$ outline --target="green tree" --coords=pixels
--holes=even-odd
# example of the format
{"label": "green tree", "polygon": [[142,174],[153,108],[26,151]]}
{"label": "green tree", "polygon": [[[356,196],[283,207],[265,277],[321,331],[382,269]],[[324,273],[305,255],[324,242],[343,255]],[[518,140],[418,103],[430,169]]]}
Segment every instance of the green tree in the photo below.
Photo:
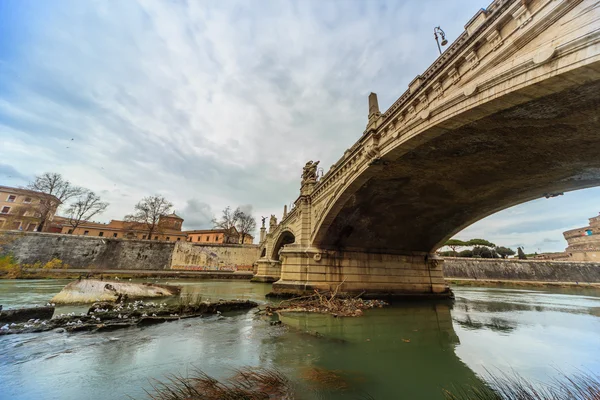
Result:
{"label": "green tree", "polygon": [[443,245],[449,247],[452,251],[454,256],[458,255],[456,249],[459,247],[463,247],[468,245],[467,243],[461,240],[455,239],[450,239]]}
{"label": "green tree", "polygon": [[484,258],[497,258],[499,257],[495,250],[495,249],[485,246],[475,246],[472,251],[473,257]]}
{"label": "green tree", "polygon": [[495,248],[496,251],[503,259],[507,257],[515,254],[515,251],[509,248],[501,246]]}
{"label": "green tree", "polygon": [[527,259],[527,258],[522,248],[520,247],[518,247],[518,258],[521,259]]}
{"label": "green tree", "polygon": [[459,257],[472,258],[473,256],[473,251],[469,249],[466,249],[459,252]]}
{"label": "green tree", "polygon": [[485,246],[491,248],[493,248],[497,246],[495,244],[484,239],[482,239],[474,238],[476,239],[472,239],[466,242],[468,246]]}

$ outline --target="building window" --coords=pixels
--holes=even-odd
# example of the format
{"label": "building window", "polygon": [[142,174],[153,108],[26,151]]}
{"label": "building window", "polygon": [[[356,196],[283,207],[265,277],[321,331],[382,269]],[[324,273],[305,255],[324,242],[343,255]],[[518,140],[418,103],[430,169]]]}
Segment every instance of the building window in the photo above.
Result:
{"label": "building window", "polygon": [[16,230],[20,230],[21,228],[22,221],[16,221],[12,223],[11,228],[12,229]]}
{"label": "building window", "polygon": [[28,204],[32,202],[32,198],[30,197],[25,197],[24,201],[23,202]]}
{"label": "building window", "polygon": [[200,242],[201,238],[201,236],[198,236],[197,239],[198,242]]}
{"label": "building window", "polygon": [[9,195],[6,201],[9,202],[15,202],[16,198],[16,195]]}
{"label": "building window", "polygon": [[73,233],[73,229],[69,229],[68,232],[68,234],[72,234]]}
{"label": "building window", "polygon": [[170,241],[170,237],[166,237],[166,241]]}
{"label": "building window", "polygon": [[113,238],[117,238],[118,236],[118,234],[117,233],[113,233]]}
{"label": "building window", "polygon": [[86,229],[83,234],[84,235],[88,235],[89,233],[88,229],[87,231]]}
{"label": "building window", "polygon": [[155,235],[154,240],[158,240],[158,236],[156,236]]}
{"label": "building window", "polygon": [[99,236],[101,237],[104,236],[104,232],[99,232]]}
{"label": "building window", "polygon": [[218,236],[215,236],[215,242],[218,242]]}
{"label": "building window", "polygon": [[143,235],[142,238],[144,241],[146,239],[146,235]]}
{"label": "building window", "polygon": [[206,238],[207,243],[210,239],[210,236],[207,235]]}
{"label": "building window", "polygon": [[37,224],[35,223],[29,223],[26,230],[31,232],[35,231],[35,230],[37,226]]}
{"label": "building window", "polygon": [[180,241],[181,238],[177,238],[177,241]]}
{"label": "building window", "polygon": [[8,214],[9,213],[11,208],[7,206],[4,206],[0,212],[0,213],[4,214]]}

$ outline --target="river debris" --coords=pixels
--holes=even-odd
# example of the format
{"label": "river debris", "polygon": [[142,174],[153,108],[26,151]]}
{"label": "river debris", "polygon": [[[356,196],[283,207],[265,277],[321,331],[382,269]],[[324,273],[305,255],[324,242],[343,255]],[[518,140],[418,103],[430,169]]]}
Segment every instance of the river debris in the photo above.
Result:
{"label": "river debris", "polygon": [[147,392],[149,398],[153,400],[188,400],[192,399],[213,400],[290,400],[295,398],[292,393],[291,385],[286,377],[276,371],[259,368],[245,368],[236,370],[235,375],[226,380],[220,381],[199,370],[194,371],[194,377],[187,378],[175,375],[168,375],[165,382],[156,381],[152,384],[153,392]]}
{"label": "river debris", "polygon": [[277,306],[269,305],[265,306],[264,312],[268,317],[275,313],[294,312],[326,313],[336,317],[357,317],[363,315],[363,310],[375,308],[381,308],[390,304],[382,300],[366,300],[359,297],[350,297],[346,295],[338,295],[337,289],[332,292],[322,292],[315,290],[311,295],[282,300]]}
{"label": "river debris", "polygon": [[43,320],[52,318],[55,308],[51,305],[41,307],[33,307],[13,309],[3,310],[0,309],[0,323],[15,323],[26,322],[30,320]]}
{"label": "river debris", "polygon": [[79,279],[68,284],[56,295],[52,298],[51,302],[59,304],[92,303],[96,301],[113,301],[120,302],[121,300],[172,296],[180,294],[181,287],[173,285],[164,285],[149,283],[141,283],[123,282],[94,279]]}
{"label": "river debris", "polygon": [[44,320],[38,319],[31,319],[23,323],[12,323],[0,324],[0,335],[41,332],[57,329],[63,329],[67,332],[88,331],[94,332],[124,328],[134,326],[146,325],[175,320],[197,317],[207,314],[221,314],[222,312],[247,309],[257,307],[257,303],[246,300],[235,300],[212,302],[200,302],[196,304],[187,304],[167,305],[166,303],[146,302],[138,300],[133,302],[116,304],[105,302],[94,303],[87,313],[75,313],[61,314],[51,319]]}

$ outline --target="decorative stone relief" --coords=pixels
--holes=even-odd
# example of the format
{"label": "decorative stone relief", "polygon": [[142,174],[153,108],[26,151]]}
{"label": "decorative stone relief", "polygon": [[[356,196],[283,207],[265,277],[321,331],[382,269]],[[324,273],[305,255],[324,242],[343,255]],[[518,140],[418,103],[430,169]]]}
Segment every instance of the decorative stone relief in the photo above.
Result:
{"label": "decorative stone relief", "polygon": [[438,81],[433,85],[434,95],[435,93],[435,98],[439,98],[443,97],[444,92],[443,88],[442,83]]}
{"label": "decorative stone relief", "polygon": [[470,69],[473,69],[479,65],[479,61],[480,61],[477,54],[475,50],[472,50],[466,57],[466,59],[469,65]]}
{"label": "decorative stone relief", "polygon": [[532,18],[531,12],[529,10],[526,5],[522,4],[512,15],[516,22],[517,26],[517,28],[521,28],[527,24]]}
{"label": "decorative stone relief", "polygon": [[499,31],[500,30],[494,30],[488,35],[486,39],[491,46],[492,50],[493,51],[494,51],[503,44],[503,40]]}
{"label": "decorative stone relief", "polygon": [[449,75],[452,80],[453,84],[455,84],[459,82],[461,78],[460,74],[457,68],[455,67],[449,71]]}
{"label": "decorative stone relief", "polygon": [[[380,158],[380,150],[379,143],[380,135],[376,134],[373,134],[367,144],[365,144],[365,156],[370,163],[372,163]],[[347,180],[347,175],[346,178]]]}
{"label": "decorative stone relief", "polygon": [[423,93],[419,98],[419,102],[424,106],[422,107],[427,107],[429,106],[429,102],[427,94]]}

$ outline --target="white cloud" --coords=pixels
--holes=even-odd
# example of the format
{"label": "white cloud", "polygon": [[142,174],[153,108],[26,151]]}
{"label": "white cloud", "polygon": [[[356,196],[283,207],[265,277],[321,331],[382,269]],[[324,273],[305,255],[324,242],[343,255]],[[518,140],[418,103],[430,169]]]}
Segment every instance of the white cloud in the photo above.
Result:
{"label": "white cloud", "polygon": [[[414,2],[358,1],[351,2],[293,1],[238,1],[216,2],[138,0],[114,2],[65,0],[48,7],[28,7],[25,20],[16,22],[13,29],[23,30],[20,52],[9,56],[0,52],[0,86],[8,88],[0,94],[0,159],[23,176],[3,177],[7,184],[23,184],[26,176],[56,170],[75,183],[99,192],[112,204],[102,218],[123,218],[143,196],[159,193],[170,199],[186,218],[186,226],[207,227],[208,216],[228,206],[252,204],[256,216],[281,215],[284,204],[289,204],[298,196],[301,168],[308,159],[319,160],[326,170],[359,138],[366,124],[368,92],[378,92],[382,110],[393,103],[414,77],[426,69],[438,54],[431,28],[441,23],[450,39],[457,37],[474,13],[489,2],[472,0],[456,3],[433,0]],[[510,212],[503,218],[492,217],[465,233],[534,244],[540,239],[530,233],[498,232],[514,221],[537,220]],[[545,215],[534,208],[527,210],[533,215]],[[548,230],[539,237],[553,237]]]}

